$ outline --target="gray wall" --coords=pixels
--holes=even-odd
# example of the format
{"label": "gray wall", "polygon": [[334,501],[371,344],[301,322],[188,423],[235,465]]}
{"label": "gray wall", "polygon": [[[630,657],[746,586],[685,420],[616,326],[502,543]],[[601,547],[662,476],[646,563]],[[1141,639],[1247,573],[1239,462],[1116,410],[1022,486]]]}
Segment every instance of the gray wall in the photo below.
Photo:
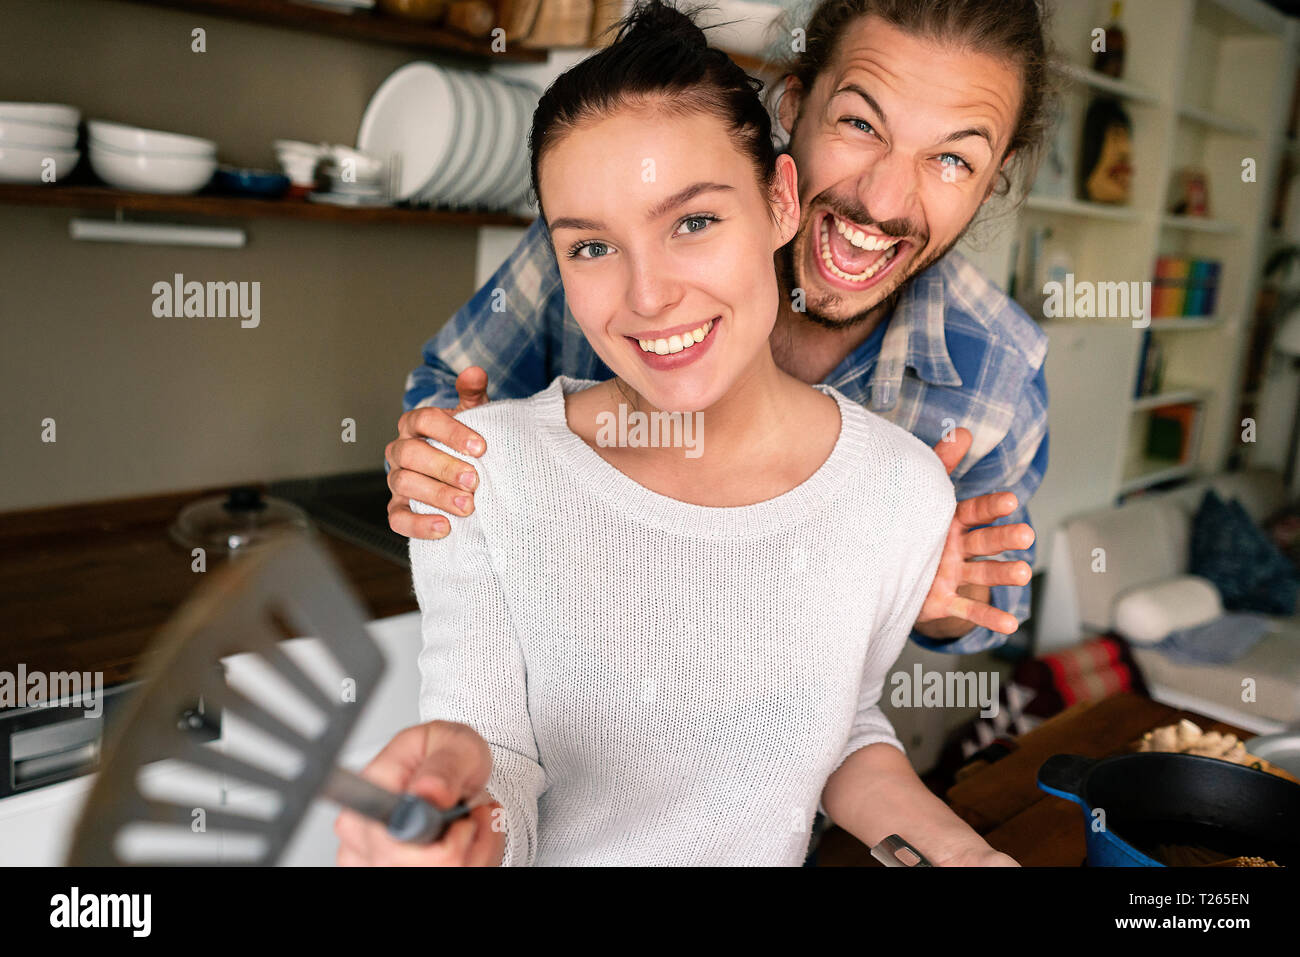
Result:
{"label": "gray wall", "polygon": [[[0,510],[145,494],[158,491],[376,467],[395,430],[404,376],[419,360],[419,347],[474,291],[476,230],[453,227],[337,224],[256,219],[230,223],[248,230],[248,246],[236,251],[75,242],[68,237],[69,210],[0,206]],[[6,0],[0,37],[0,100],[65,102],[80,107],[84,117],[109,119],[214,138],[222,162],[274,168],[271,142],[278,137],[352,144],[368,98],[390,72],[419,53],[109,0]],[[152,316],[153,285],[178,273],[198,281],[260,281],[261,324],[244,330],[236,319],[162,319]],[[198,25],[207,30],[207,53],[190,53],[190,31]],[[42,444],[39,425],[46,416],[57,420],[57,443]],[[339,422],[346,416],[357,421],[356,444],[342,443]],[[132,214],[130,219],[214,222]]]}

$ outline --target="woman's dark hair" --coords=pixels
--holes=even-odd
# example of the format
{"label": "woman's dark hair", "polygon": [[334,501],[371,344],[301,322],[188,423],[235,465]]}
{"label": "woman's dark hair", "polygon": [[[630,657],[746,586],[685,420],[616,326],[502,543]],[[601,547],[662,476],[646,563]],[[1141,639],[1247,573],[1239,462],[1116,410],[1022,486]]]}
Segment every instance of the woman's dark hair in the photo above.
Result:
{"label": "woman's dark hair", "polygon": [[706,5],[684,11],[659,0],[640,0],[623,20],[614,25],[619,31],[610,45],[561,74],[542,95],[534,114],[529,140],[531,159],[531,188],[543,220],[547,217],[541,203],[538,178],[539,162],[547,149],[582,122],[603,118],[626,106],[646,106],[670,115],[706,114],[725,122],[738,147],[750,157],[758,182],[766,190],[774,184],[777,153],[771,134],[771,117],[759,96],[763,81],[745,73],[725,52],[709,46],[704,31],[694,19]]}
{"label": "woman's dark hair", "polygon": [[[971,50],[1015,62],[1021,74],[1023,98],[1007,152],[1017,154],[1013,163],[1028,180],[1036,171],[1041,147],[1051,126],[1057,87],[1049,70],[1051,51],[1047,37],[1045,0],[820,0],[812,11],[795,52],[782,66],[782,80],[793,74],[806,94],[834,57],[838,43],[852,23],[871,14],[904,31],[928,39],[959,44]],[[1006,193],[1011,185],[1009,176],[999,173],[999,193]]]}

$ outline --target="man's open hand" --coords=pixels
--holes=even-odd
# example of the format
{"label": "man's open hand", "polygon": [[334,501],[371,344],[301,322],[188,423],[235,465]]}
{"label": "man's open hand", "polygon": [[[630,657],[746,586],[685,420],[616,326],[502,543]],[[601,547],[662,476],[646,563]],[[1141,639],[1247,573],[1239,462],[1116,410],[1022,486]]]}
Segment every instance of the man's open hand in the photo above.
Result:
{"label": "man's open hand", "polygon": [[[957,638],[978,625],[1003,634],[1012,634],[1020,626],[1016,617],[990,605],[991,585],[1026,585],[1032,577],[1032,570],[1025,561],[974,560],[1030,547],[1035,537],[1032,527],[1023,523],[978,528],[1014,512],[1019,503],[1015,495],[1009,492],[995,492],[958,502],[935,577],[914,627],[919,632],[933,638]],[[969,451],[973,438],[968,430],[958,428],[949,439],[940,439],[935,448],[949,475]]]}

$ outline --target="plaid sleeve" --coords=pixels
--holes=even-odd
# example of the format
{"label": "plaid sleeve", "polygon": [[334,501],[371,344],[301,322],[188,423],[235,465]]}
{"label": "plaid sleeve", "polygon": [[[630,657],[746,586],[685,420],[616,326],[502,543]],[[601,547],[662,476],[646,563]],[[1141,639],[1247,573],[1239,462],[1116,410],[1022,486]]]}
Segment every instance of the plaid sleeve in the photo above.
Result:
{"label": "plaid sleeve", "polygon": [[408,375],[403,398],[404,410],[428,406],[453,408],[457,403],[454,381],[462,370],[477,364],[487,372],[489,398],[526,397],[544,389],[553,378],[554,344],[561,340],[565,317],[563,286],[544,223],[539,217],[532,222],[517,247],[478,292],[423,346],[423,363]]}
{"label": "plaid sleeve", "polygon": [[[1048,466],[1049,439],[1047,421],[1047,391],[1044,373],[1041,366],[1021,394],[1010,429],[999,444],[955,482],[956,494],[959,501],[993,492],[1012,491],[1020,505],[1014,512],[992,523],[996,525],[1021,523],[1032,524],[1026,504],[1039,487]],[[923,647],[947,653],[964,654],[986,650],[1001,645],[1007,636],[977,626],[957,639],[934,639],[913,630],[911,638]],[[1030,586],[994,585],[991,589],[991,603],[999,609],[1011,613],[1021,622],[1028,618],[1030,610]],[[1023,560],[1033,566],[1036,545],[1025,549],[1004,552],[995,557],[1002,560]]]}

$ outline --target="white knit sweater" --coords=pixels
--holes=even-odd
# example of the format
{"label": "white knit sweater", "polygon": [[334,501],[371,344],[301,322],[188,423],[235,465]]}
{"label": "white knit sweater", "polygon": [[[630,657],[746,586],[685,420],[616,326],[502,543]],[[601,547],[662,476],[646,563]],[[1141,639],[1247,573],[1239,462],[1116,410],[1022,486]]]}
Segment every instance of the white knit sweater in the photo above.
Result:
{"label": "white knit sweater", "polygon": [[[421,720],[456,720],[474,727],[490,745],[494,763],[487,789],[504,807],[507,865],[800,865],[826,779],[852,752],[877,741],[903,748],[877,705],[888,668],[900,654],[934,574],[955,505],[952,486],[936,454],[908,432],[870,413],[829,386],[816,386],[838,401],[841,432],[828,460],[805,482],[774,499],[743,507],[705,507],[667,498],[634,482],[603,459],[567,427],[563,395],[596,383],[561,377],[530,399],[495,401],[458,416],[486,439],[474,512],[442,540],[410,540],[411,569],[423,617]],[[426,503],[411,502],[416,513],[434,512]]]}

